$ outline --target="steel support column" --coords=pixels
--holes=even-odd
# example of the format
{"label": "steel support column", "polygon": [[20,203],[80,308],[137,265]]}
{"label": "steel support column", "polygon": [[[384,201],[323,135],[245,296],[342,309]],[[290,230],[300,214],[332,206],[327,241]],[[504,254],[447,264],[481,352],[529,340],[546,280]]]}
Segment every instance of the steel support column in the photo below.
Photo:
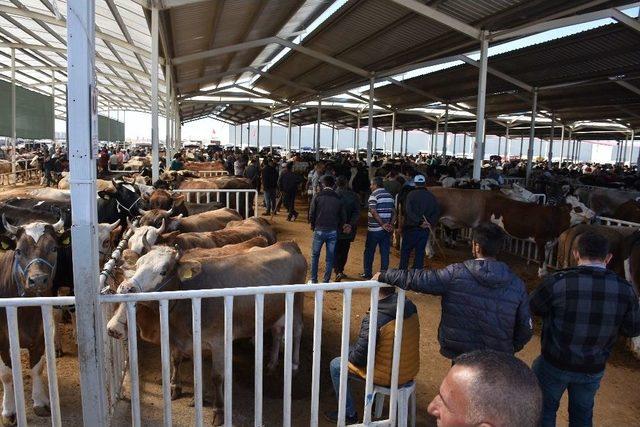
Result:
{"label": "steel support column", "polygon": [[400,156],[402,157],[404,152],[403,148],[404,142],[404,129],[401,129],[400,138]]}
{"label": "steel support column", "polygon": [[457,134],[455,133],[453,133],[453,137],[452,152],[452,157],[455,158],[456,156],[456,138]]}
{"label": "steel support column", "polygon": [[257,151],[259,157],[260,147],[260,119],[258,119],[257,122],[257,141],[256,147],[257,145]]}
{"label": "steel support column", "polygon": [[552,169],[553,155],[553,148],[555,128],[555,115],[556,114],[552,113],[551,120],[551,132],[549,141],[548,154],[548,169],[550,170]]}
{"label": "steel support column", "polygon": [[498,146],[497,155],[500,156],[501,150],[501,137],[502,136],[498,135]]}
{"label": "steel support column", "polygon": [[520,160],[521,161],[522,161],[523,153],[524,134],[525,133],[521,133],[520,150],[519,156]]}
{"label": "steel support column", "polygon": [[392,119],[391,138],[391,158],[393,158],[395,151],[395,136],[396,118],[396,114],[395,110],[392,114]]}
{"label": "steel support column", "polygon": [[371,166],[372,158],[373,132],[373,105],[374,89],[375,79],[373,75],[370,77],[369,98],[368,125],[367,151],[367,165],[370,169]]}
{"label": "steel support column", "polygon": [[331,139],[331,149],[333,153],[335,149],[335,126],[332,126]]}
{"label": "steel support column", "polygon": [[317,133],[316,144],[315,148],[316,152],[316,160],[320,160],[320,149],[321,143],[320,145],[321,127],[321,101],[322,101],[320,97],[318,97],[317,121],[317,130],[316,128]]}
{"label": "steel support column", "polygon": [[467,134],[465,131],[463,134],[463,159],[467,157],[466,156],[467,150],[466,152],[467,144]]}
{"label": "steel support column", "polygon": [[287,144],[287,151],[289,156],[290,156],[292,145],[292,129],[291,125],[292,119],[292,110],[291,106],[289,106],[288,113],[288,123]]}
{"label": "steel support column", "polygon": [[[53,121],[54,125],[52,131],[52,140],[55,144],[55,120],[56,116],[55,109],[55,70],[52,70],[51,92],[52,96],[52,103]],[[68,145],[67,147],[67,153],[68,151]]]}
{"label": "steel support column", "polygon": [[15,48],[12,48],[11,51],[11,142],[12,146],[11,153],[11,167],[12,173],[16,173],[16,141],[17,137],[16,120],[16,90],[15,67]]}
{"label": "steel support column", "polygon": [[109,421],[107,405],[103,342],[105,336],[101,308],[98,302],[99,288],[99,277],[97,230],[98,226],[96,196],[96,161],[98,140],[97,97],[95,70],[95,0],[67,0],[67,46],[68,106],[67,111],[70,170],[72,175],[70,182],[72,218],[72,250],[74,254],[73,273],[74,282],[82,285],[75,288],[78,356],[83,417],[83,424],[87,426],[107,426]]}
{"label": "steel support column", "polygon": [[481,37],[479,67],[479,77],[477,103],[476,120],[476,136],[474,146],[473,179],[479,180],[481,176],[482,159],[483,147],[480,145],[484,139],[485,127],[485,110],[486,94],[487,72],[488,50],[488,45],[487,34],[483,30]]}
{"label": "steel support column", "polygon": [[171,161],[172,153],[170,139],[170,125],[171,98],[170,85],[171,79],[170,74],[171,70],[170,61],[165,59],[165,116],[166,126],[165,133],[166,131],[165,140],[165,166],[168,171]]}
{"label": "steel support column", "polygon": [[273,153],[273,106],[270,111],[270,154],[272,157]]}
{"label": "steel support column", "polygon": [[298,134],[298,154],[300,154],[301,150],[301,140],[302,130],[302,126],[298,126],[299,131]]}
{"label": "steel support column", "polygon": [[443,139],[443,143],[442,156],[446,158],[447,151],[448,129],[449,109],[449,105],[448,103],[446,104],[445,113],[444,132]]}
{"label": "steel support column", "polygon": [[156,8],[152,8],[151,13],[151,71],[150,69],[152,90],[151,97],[151,120],[152,118],[151,129],[152,157],[152,182],[156,182],[159,178],[159,138],[158,131],[159,127],[158,118],[158,75],[159,53],[159,10]]}
{"label": "steel support column", "polygon": [[527,184],[529,183],[532,167],[533,156],[535,135],[535,121],[537,113],[537,100],[538,92],[535,88],[533,93],[532,108],[530,128],[530,134],[528,152],[527,157],[526,180]]}
{"label": "steel support column", "polygon": [[250,138],[251,126],[251,122],[248,122],[247,125],[247,147],[250,147]]}
{"label": "steel support column", "polygon": [[505,143],[504,156],[503,161],[506,161],[508,158],[508,153],[509,147],[510,137],[509,133],[510,129],[509,125],[506,126]]}
{"label": "steel support column", "polygon": [[355,137],[356,135],[355,142],[355,150],[357,158],[359,156],[358,152],[360,147],[360,142],[359,144],[360,138],[360,133],[361,119],[361,115],[359,111],[357,119],[357,127]]}
{"label": "steel support column", "polygon": [[241,123],[237,126],[239,126],[240,140],[240,149],[242,152],[243,148],[243,127],[242,129],[243,124]]}
{"label": "steel support column", "polygon": [[432,153],[433,155],[437,155],[437,151],[438,139],[439,131],[440,117],[437,117],[436,120],[436,125],[434,141],[432,145]]}

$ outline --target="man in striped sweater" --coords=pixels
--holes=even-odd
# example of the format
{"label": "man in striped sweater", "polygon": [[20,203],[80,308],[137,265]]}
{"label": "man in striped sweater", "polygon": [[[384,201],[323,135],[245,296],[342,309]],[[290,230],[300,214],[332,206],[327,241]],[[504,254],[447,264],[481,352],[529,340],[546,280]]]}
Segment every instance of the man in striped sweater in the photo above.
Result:
{"label": "man in striped sweater", "polygon": [[384,187],[383,177],[375,177],[371,184],[371,194],[368,200],[368,229],[364,254],[364,271],[361,277],[368,280],[372,277],[372,270],[376,247],[380,247],[380,252],[381,262],[380,271],[384,271],[388,270],[391,240],[392,226],[395,216],[395,205],[394,200],[390,193]]}

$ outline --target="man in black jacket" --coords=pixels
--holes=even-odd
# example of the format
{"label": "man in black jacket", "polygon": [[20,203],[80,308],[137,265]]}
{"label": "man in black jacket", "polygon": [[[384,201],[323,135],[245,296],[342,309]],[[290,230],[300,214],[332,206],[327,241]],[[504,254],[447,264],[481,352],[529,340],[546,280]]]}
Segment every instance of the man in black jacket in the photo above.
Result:
{"label": "man in black jacket", "polygon": [[594,399],[604,373],[605,366],[618,335],[632,337],[640,335],[640,312],[638,296],[631,284],[606,267],[611,258],[608,239],[594,231],[587,231],[578,237],[573,255],[579,266],[552,274],[532,293],[530,302],[532,313],[543,317],[542,354],[533,362],[533,369],[537,376],[543,393],[542,427],[556,426],[556,413],[565,390],[569,391],[569,426],[592,426]]}
{"label": "man in black jacket", "polygon": [[348,179],[344,176],[338,176],[337,181],[337,188],[336,192],[341,198],[345,207],[346,219],[346,223],[350,225],[350,233],[338,232],[338,239],[336,244],[334,265],[335,277],[335,281],[339,282],[347,276],[344,273],[344,268],[346,264],[350,248],[350,244],[354,241],[357,233],[356,229],[360,214],[360,205],[358,195],[348,188]]}
{"label": "man in black jacket", "polygon": [[275,166],[273,159],[269,158],[265,162],[266,164],[262,171],[262,184],[264,193],[264,197],[266,208],[266,212],[262,215],[271,215],[273,210],[275,214],[275,207],[276,193],[278,178],[278,172]]}
{"label": "man in black jacket", "polygon": [[438,336],[443,356],[453,360],[459,355],[475,350],[489,349],[513,354],[521,350],[532,336],[532,323],[527,292],[521,279],[513,273],[505,263],[495,260],[503,243],[504,234],[501,228],[491,223],[483,223],[473,230],[472,251],[475,259],[450,265],[441,270],[389,270],[378,274],[372,279],[408,290],[442,296],[442,313]]}
{"label": "man in black jacket", "polygon": [[326,175],[321,178],[320,183],[321,190],[316,194],[312,200],[309,212],[309,220],[313,233],[311,272],[311,283],[317,283],[318,277],[318,265],[320,253],[323,245],[326,245],[326,262],[323,282],[327,284],[330,280],[333,266],[338,230],[342,229],[343,232],[350,233],[350,225],[346,223],[346,215],[344,205],[340,197],[334,190],[335,180],[332,175]]}
{"label": "man in black jacket", "polygon": [[430,227],[435,225],[439,219],[440,209],[438,203],[434,195],[425,188],[426,181],[425,177],[419,174],[414,177],[415,189],[407,194],[404,204],[404,219],[402,227],[402,243],[399,269],[407,269],[411,252],[415,251],[413,266],[414,269],[420,269],[424,268],[425,249],[428,242]]}
{"label": "man in black jacket", "polygon": [[298,213],[295,209],[295,201],[298,188],[303,178],[298,174],[293,172],[293,162],[288,162],[286,165],[286,169],[280,176],[278,180],[278,187],[282,194],[284,204],[287,209],[288,213],[287,221],[294,221],[298,218]]}

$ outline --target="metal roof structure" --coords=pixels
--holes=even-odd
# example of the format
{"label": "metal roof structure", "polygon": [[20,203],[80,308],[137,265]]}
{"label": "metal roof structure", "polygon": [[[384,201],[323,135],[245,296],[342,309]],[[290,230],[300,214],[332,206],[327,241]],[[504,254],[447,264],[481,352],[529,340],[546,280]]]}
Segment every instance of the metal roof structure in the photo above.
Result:
{"label": "metal roof structure", "polygon": [[[67,9],[66,0],[0,0],[0,79],[11,81],[12,50],[14,53],[16,84],[47,95],[55,94],[56,116],[63,119],[66,115],[67,51],[66,15]],[[151,37],[142,5],[130,0],[97,0],[96,5],[96,73],[99,90],[99,105],[101,110],[115,109],[135,111],[149,111],[151,86],[150,79],[151,57]],[[160,94],[164,97],[163,79],[160,75]]]}

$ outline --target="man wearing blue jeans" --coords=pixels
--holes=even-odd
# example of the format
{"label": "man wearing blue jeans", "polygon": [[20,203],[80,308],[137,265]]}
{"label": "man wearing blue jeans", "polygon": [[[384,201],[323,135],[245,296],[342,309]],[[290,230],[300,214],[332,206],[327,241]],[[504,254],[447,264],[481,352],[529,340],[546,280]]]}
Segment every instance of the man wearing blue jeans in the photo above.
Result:
{"label": "man wearing blue jeans", "polygon": [[368,201],[369,212],[368,213],[368,231],[365,245],[364,260],[364,271],[360,276],[364,279],[370,279],[372,276],[372,270],[376,247],[380,247],[381,266],[379,271],[384,271],[388,269],[392,227],[395,213],[395,205],[394,200],[390,193],[384,189],[382,177],[375,177],[371,184],[372,193]]}
{"label": "man wearing blue jeans", "polygon": [[404,219],[402,229],[402,242],[399,269],[407,269],[409,265],[409,260],[411,253],[415,251],[412,269],[424,269],[424,264],[425,250],[428,242],[430,227],[437,223],[440,211],[438,203],[434,195],[425,187],[426,183],[426,178],[419,174],[414,177],[415,189],[409,192],[406,197],[403,206]]}
{"label": "man wearing blue jeans", "polygon": [[538,378],[543,394],[542,427],[556,426],[556,415],[562,395],[568,389],[569,399],[569,425],[573,427],[592,426],[594,400],[612,348],[619,334],[628,337],[640,336],[640,311],[637,293],[631,284],[606,267],[612,256],[609,251],[609,241],[594,230],[589,230],[578,236],[574,245],[573,255],[577,262],[577,267],[559,271],[548,277],[530,296],[530,308],[533,313],[543,318],[542,353],[534,362],[532,368]]}
{"label": "man wearing blue jeans", "polygon": [[323,282],[326,283],[330,281],[333,267],[338,231],[341,227],[345,233],[350,233],[350,225],[346,223],[346,215],[344,205],[340,197],[334,189],[335,183],[335,178],[330,175],[325,175],[320,179],[321,189],[314,197],[311,203],[309,214],[309,220],[313,234],[311,268],[311,283],[318,283],[318,266],[320,254],[323,245],[326,245],[326,262]]}

